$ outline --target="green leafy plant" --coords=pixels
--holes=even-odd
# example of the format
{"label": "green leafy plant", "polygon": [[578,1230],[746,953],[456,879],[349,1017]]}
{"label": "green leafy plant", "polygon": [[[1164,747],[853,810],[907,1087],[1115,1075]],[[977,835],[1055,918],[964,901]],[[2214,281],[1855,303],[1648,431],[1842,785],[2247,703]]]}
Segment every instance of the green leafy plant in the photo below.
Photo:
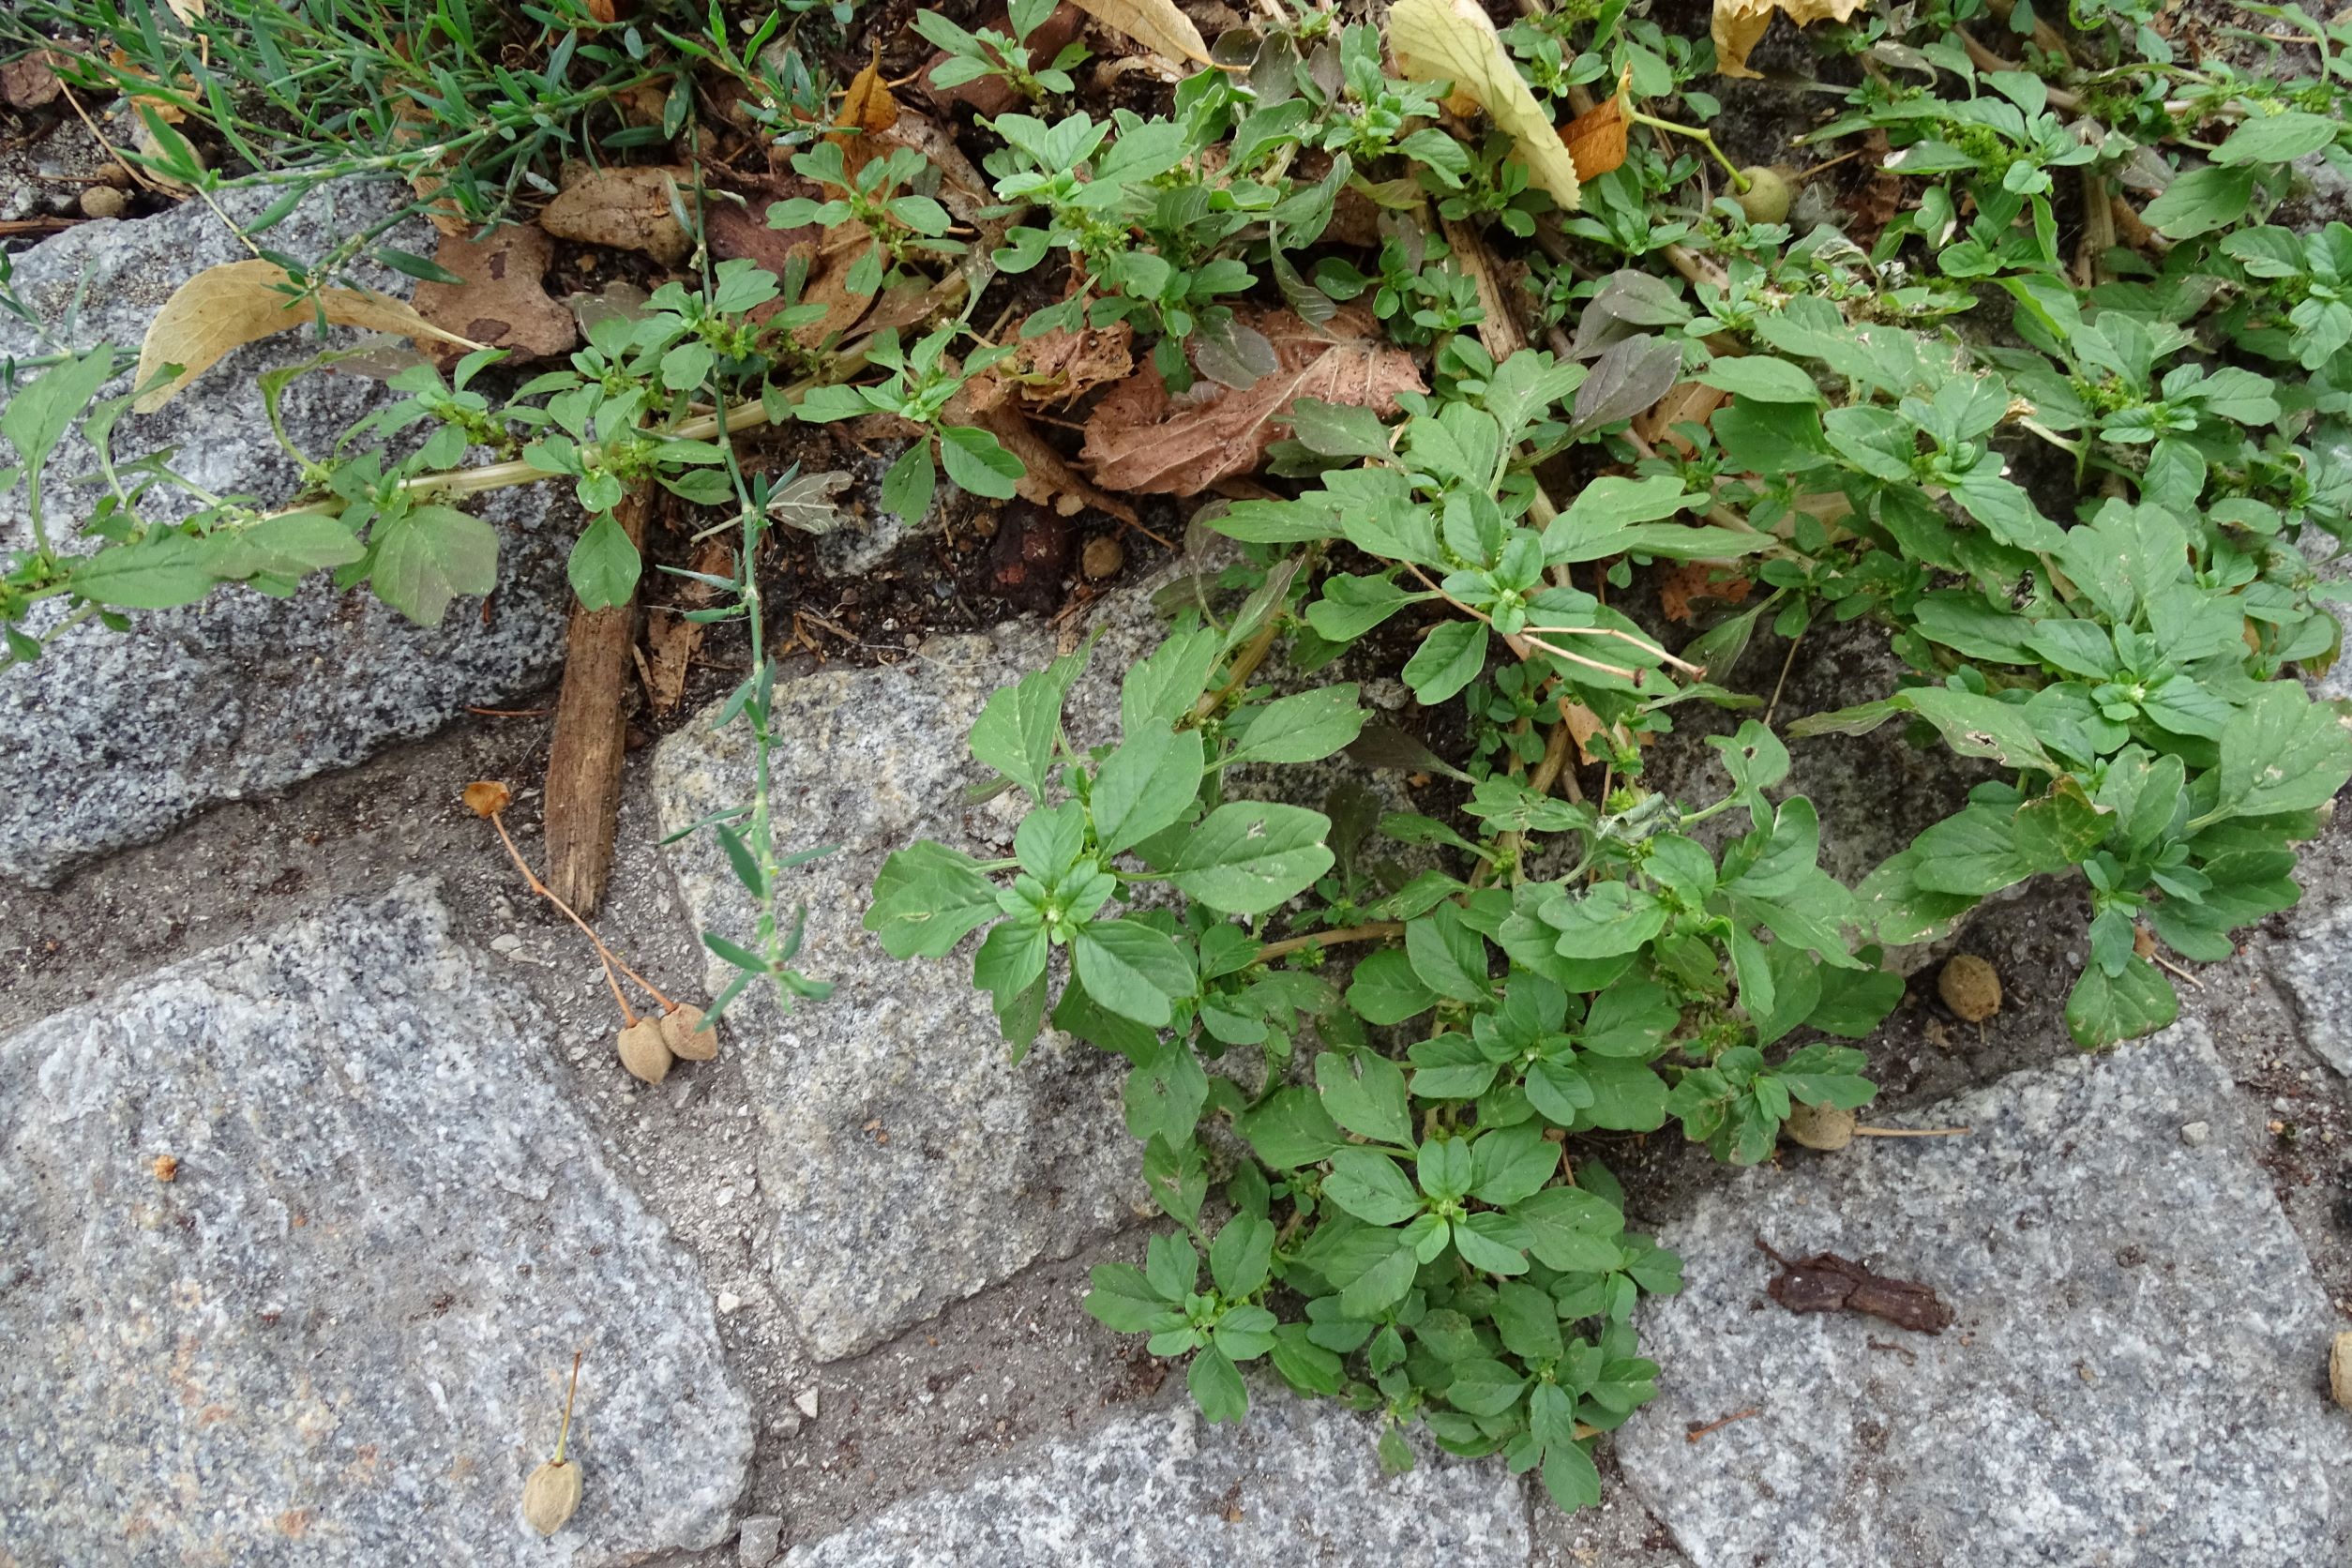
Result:
{"label": "green leafy plant", "polygon": [[931,69],[931,82],[943,88],[990,77],[998,78],[1034,104],[1044,104],[1050,96],[1073,93],[1075,84],[1068,72],[1088,56],[1083,43],[1074,41],[1061,49],[1049,62],[1041,65],[1033,60],[1028,40],[1053,12],[1056,0],[1016,0],[1008,12],[1012,37],[984,28],[974,34],[932,10],[918,11],[912,24],[916,32],[951,56]]}

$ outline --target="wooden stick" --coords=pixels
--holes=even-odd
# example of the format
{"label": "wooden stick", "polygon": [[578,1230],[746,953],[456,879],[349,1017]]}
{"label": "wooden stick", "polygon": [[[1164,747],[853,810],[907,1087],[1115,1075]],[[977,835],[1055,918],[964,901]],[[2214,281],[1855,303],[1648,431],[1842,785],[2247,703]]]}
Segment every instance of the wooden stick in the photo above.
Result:
{"label": "wooden stick", "polygon": [[1930,1138],[1949,1136],[1965,1136],[1972,1133],[1972,1127],[1963,1126],[1924,1129],[1890,1128],[1857,1126],[1852,1129],[1855,1136],[1884,1138]]}
{"label": "wooden stick", "polygon": [[[545,829],[549,884],[566,904],[594,914],[605,890],[613,853],[626,733],[623,707],[638,609],[634,594],[626,603],[594,611],[575,602],[569,624],[565,668],[546,778]],[[613,513],[633,545],[641,550],[650,501],[650,490],[640,486],[623,498]]]}

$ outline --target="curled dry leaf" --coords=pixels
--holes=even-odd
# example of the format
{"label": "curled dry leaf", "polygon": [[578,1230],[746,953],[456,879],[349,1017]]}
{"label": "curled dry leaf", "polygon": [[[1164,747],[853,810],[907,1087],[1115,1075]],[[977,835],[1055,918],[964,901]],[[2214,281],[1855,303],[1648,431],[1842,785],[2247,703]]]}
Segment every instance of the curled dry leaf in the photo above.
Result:
{"label": "curled dry leaf", "polygon": [[1498,127],[1513,136],[1535,181],[1566,211],[1581,206],[1577,166],[1546,111],[1522,78],[1492,23],[1477,0],[1398,0],[1389,12],[1388,38],[1404,75],[1410,80],[1450,82],[1456,97],[1468,97],[1483,108]]}
{"label": "curled dry leaf", "polygon": [[1591,181],[1621,166],[1627,155],[1629,123],[1624,114],[1624,85],[1621,83],[1620,92],[1575,119],[1560,132],[1580,181]]}
{"label": "curled dry leaf", "polygon": [[2335,1334],[2331,1347],[2329,1361],[2329,1381],[2331,1396],[2340,1407],[2352,1410],[2352,1331],[2340,1331]]}
{"label": "curled dry leaf", "polygon": [[27,111],[45,107],[59,96],[61,83],[48,54],[37,52],[0,65],[0,102],[15,110]]}
{"label": "curled dry leaf", "polygon": [[250,260],[210,267],[178,286],[151,323],[142,345],[136,383],[143,386],[167,364],[184,367],[181,374],[141,397],[131,407],[143,415],[160,408],[201,373],[236,347],[314,321],[312,300],[328,324],[406,336],[420,342],[444,341],[470,349],[485,346],[434,325],[405,302],[370,292],[329,286],[300,301],[280,291],[290,285],[287,273],[272,262]]}
{"label": "curled dry leaf", "polygon": [[1075,0],[1081,8],[1102,23],[1135,39],[1152,51],[1169,59],[1207,65],[1212,61],[1199,27],[1170,0]]}
{"label": "curled dry leaf", "polygon": [[1845,23],[1859,9],[1862,0],[1713,0],[1712,31],[1719,74],[1741,78],[1760,78],[1760,73],[1747,68],[1747,56],[1765,33],[1774,13],[1786,14],[1799,26],[1824,20]]}
{"label": "curled dry leaf", "polygon": [[1035,504],[1051,505],[1058,515],[1068,517],[1089,505],[1133,526],[1139,520],[1135,511],[1123,501],[1095,488],[1070,467],[1060,455],[1038,435],[1017,408],[1006,406],[973,413],[974,423],[989,430],[1007,450],[1022,460],[1025,472],[1015,483],[1018,495]]}
{"label": "curled dry leaf", "polygon": [[1697,382],[1683,382],[1674,384],[1663,397],[1631,422],[1634,432],[1653,445],[1668,444],[1686,457],[1696,448],[1675,427],[1685,424],[1706,425],[1714,412],[1729,400],[1729,394]]}
{"label": "curled dry leaf", "polygon": [[1733,563],[1695,560],[1676,564],[1657,575],[1656,589],[1661,612],[1668,621],[1688,625],[1694,618],[1696,607],[1701,601],[1712,600],[1727,604],[1743,603],[1751,593],[1754,581]]}
{"label": "curled dry leaf", "polygon": [[511,791],[501,781],[482,780],[468,784],[462,792],[464,804],[478,816],[487,819],[505,809],[511,802]]}
{"label": "curled dry leaf", "polygon": [[540,215],[539,225],[549,234],[565,239],[645,252],[666,265],[677,265],[691,250],[690,239],[672,208],[673,193],[692,189],[692,172],[681,168],[634,167],[588,170],[570,181]]}
{"label": "curled dry leaf", "polygon": [[1277,367],[1243,391],[1202,380],[1183,397],[1171,397],[1155,369],[1148,365],[1114,387],[1088,419],[1081,460],[1091,467],[1095,485],[1116,491],[1192,495],[1220,480],[1253,470],[1298,399],[1369,407],[1385,416],[1397,413],[1397,394],[1426,389],[1410,353],[1387,344],[1368,312],[1349,306],[1319,330],[1289,311],[1244,311],[1238,314],[1273,347]]}
{"label": "curled dry leaf", "polygon": [[[427,204],[424,215],[443,234],[462,234],[470,232],[472,227],[455,200],[442,193],[445,184],[441,172],[448,166],[446,154],[410,175],[409,184],[419,200]],[[434,132],[430,112],[405,94],[394,94],[394,117],[391,139],[395,151],[429,140]]]}
{"label": "curled dry leaf", "polygon": [[[547,294],[542,282],[552,257],[546,234],[532,226],[508,226],[475,241],[460,234],[443,234],[435,251],[435,264],[466,281],[458,285],[423,282],[416,287],[414,303],[419,314],[438,327],[490,346],[512,350],[519,359],[541,358],[567,352],[578,342],[578,329],[572,310]],[[446,363],[459,356],[453,345],[444,345],[432,354]]]}
{"label": "curled dry leaf", "polygon": [[1134,369],[1131,327],[1123,320],[1104,328],[1056,329],[1034,339],[1019,339],[1009,367],[1020,399],[1034,407],[1066,404],[1095,388],[1128,376]]}

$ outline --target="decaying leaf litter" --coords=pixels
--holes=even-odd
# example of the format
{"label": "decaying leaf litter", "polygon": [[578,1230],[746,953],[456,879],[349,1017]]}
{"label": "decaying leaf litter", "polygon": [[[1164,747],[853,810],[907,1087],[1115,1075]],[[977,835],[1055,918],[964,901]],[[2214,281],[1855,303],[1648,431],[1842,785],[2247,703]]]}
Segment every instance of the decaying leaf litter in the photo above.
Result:
{"label": "decaying leaf litter", "polygon": [[[1281,493],[1298,447],[1335,456],[1427,393],[1439,368],[1343,294],[1322,293],[1282,251],[1280,219],[1268,223],[1269,263],[1279,284],[1186,342],[1140,344],[1126,320],[1076,322],[1053,312],[1086,286],[1085,261],[1021,283],[999,271],[996,247],[1020,215],[995,208],[973,161],[988,157],[989,128],[928,91],[929,113],[882,67],[879,38],[822,129],[848,176],[909,151],[941,173],[879,221],[766,227],[747,219],[768,202],[816,203],[822,183],[766,154],[764,170],[739,145],[709,162],[684,158],[707,143],[664,149],[683,161],[568,171],[536,227],[475,238],[446,224],[439,260],[461,280],[430,284],[412,309],[358,290],[309,290],[309,311],[330,323],[403,335],[445,363],[484,344],[509,351],[509,364],[565,353],[596,307],[582,290],[560,305],[548,275],[595,250],[556,259],[545,239],[636,255],[622,266],[642,286],[710,260],[749,258],[792,279],[788,298],[761,308],[808,311],[796,337],[814,354],[881,331],[914,334],[960,308],[978,342],[1010,350],[974,377],[954,415],[1021,459],[1020,496],[1093,530],[1071,594],[1120,571],[1119,554],[1094,549],[1130,534],[1159,543],[1133,502],[1157,496],[1153,517],[1174,533],[1207,492],[1229,504]],[[1614,92],[1554,127],[1483,11],[1410,0],[1391,16],[1392,65],[1403,79],[1449,84],[1450,129],[1476,131],[1482,113],[1512,144],[1504,158],[1565,214],[1582,208],[1583,186],[1623,161],[1629,134],[1691,134],[1721,161],[1749,221],[1777,222],[1802,181],[1761,166],[1735,171],[1708,135],[1650,116],[1623,74]],[[1798,396],[1760,364],[1694,382],[1631,334],[1591,343],[1592,370],[1570,405],[1578,430],[1632,422],[1626,440],[1636,453],[1701,451],[1728,395]],[[168,362],[184,370],[149,396],[160,400],[244,341],[299,324],[303,290],[270,262],[199,279],[191,305],[161,317],[143,356],[142,382]],[[1375,233],[1445,233],[1489,317],[1477,333],[1500,356],[1529,337],[1517,317],[1534,290],[1529,259],[1506,241],[1500,254],[1388,184]],[[1108,0],[1086,7],[1117,56],[1094,82],[1165,85],[1191,65],[1223,58],[1173,7]],[[1863,1309],[1932,1333],[1952,1316],[1931,1292],[1824,1253],[1789,1265],[1770,1293],[1796,1310]],[[880,405],[841,429],[830,460],[781,487],[767,515],[812,536],[841,527],[856,454],[927,437],[921,422]],[[703,640],[687,596],[649,614],[634,658],[647,709],[658,716],[679,708]],[[1668,621],[1691,620],[1695,604],[1737,607],[1751,580],[1728,569],[1740,543],[1726,536],[1724,556],[1666,557],[1656,586]],[[1718,69],[1737,77],[1771,20],[1847,22],[1853,6],[1745,7],[1734,0],[1713,17]],[[696,1011],[669,1003],[659,1022],[636,1019],[614,979],[623,1062],[651,1082],[681,1056],[670,1020]],[[693,508],[662,503],[673,558],[711,531]],[[1594,325],[1643,324],[1637,301],[1585,313],[1575,345],[1555,330],[1554,346],[1573,354]],[[837,629],[838,606],[808,616],[835,639],[807,638],[820,657],[874,652]],[[1003,515],[984,505],[950,523],[948,550],[975,546]],[[1856,1132],[1850,1111],[1834,1108],[1797,1141],[1832,1151]],[[1701,287],[1721,287],[1722,273],[1704,257],[1668,246],[1666,260]],[[1959,994],[1948,969],[1942,994],[1962,1018],[1989,1018],[1999,1003]],[[1860,170],[1866,228],[1889,221],[1879,176]],[[1560,710],[1583,763],[1601,724]],[[1556,471],[1546,478],[1563,502],[1592,474]],[[782,468],[783,449],[746,438],[751,460]],[[627,282],[596,294],[608,309],[631,310]],[[1538,218],[1539,251],[1558,250],[1559,230]],[[938,458],[955,478],[957,446],[942,438]]]}

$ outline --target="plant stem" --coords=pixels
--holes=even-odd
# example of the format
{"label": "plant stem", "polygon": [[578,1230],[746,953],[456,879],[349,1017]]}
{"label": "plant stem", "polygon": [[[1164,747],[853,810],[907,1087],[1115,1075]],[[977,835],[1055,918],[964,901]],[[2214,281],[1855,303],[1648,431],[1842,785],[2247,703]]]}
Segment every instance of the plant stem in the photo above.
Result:
{"label": "plant stem", "polygon": [[579,1371],[584,1353],[584,1349],[576,1351],[555,1451],[552,1463],[560,1466],[564,1463],[569,1425],[576,1395]]}
{"label": "plant stem", "polygon": [[[611,952],[593,927],[564,900],[544,884],[527,865],[505,826],[501,813],[493,812],[490,817],[511,859],[533,891],[550,901],[572,921],[589,939],[609,966],[616,967],[658,1002],[665,1011],[672,1010],[677,1004]],[[626,1004],[624,1001],[621,1007],[626,1020],[634,1023]],[[619,996],[617,983],[614,988],[617,1000]]]}
{"label": "plant stem", "polygon": [[1264,963],[1291,953],[1313,948],[1319,949],[1345,943],[1401,937],[1406,929],[1403,922],[1382,921],[1284,939],[1262,946],[1253,959],[1252,963]]}
{"label": "plant stem", "polygon": [[1744,192],[1753,185],[1721,150],[1708,130],[1661,119],[1628,106],[1625,112],[1626,118],[1636,123],[1681,135],[1698,142],[1710,152],[1726,172],[1736,191]]}

